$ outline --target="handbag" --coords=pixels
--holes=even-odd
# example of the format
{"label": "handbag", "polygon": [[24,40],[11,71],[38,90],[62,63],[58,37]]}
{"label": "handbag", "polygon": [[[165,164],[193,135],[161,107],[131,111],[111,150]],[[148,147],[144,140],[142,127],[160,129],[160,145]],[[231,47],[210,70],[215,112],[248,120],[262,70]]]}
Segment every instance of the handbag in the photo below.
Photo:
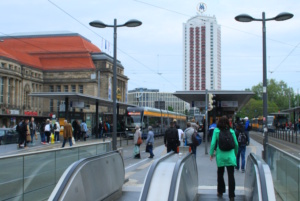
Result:
{"label": "handbag", "polygon": [[26,136],[26,140],[27,142],[31,141],[31,137],[30,134]]}
{"label": "handbag", "polygon": [[139,146],[134,146],[133,154],[136,155],[140,153]]}
{"label": "handbag", "polygon": [[36,133],[35,134],[35,140],[38,140],[38,137]]}
{"label": "handbag", "polygon": [[143,143],[142,139],[140,138],[142,137],[138,137],[137,144],[139,145]]}

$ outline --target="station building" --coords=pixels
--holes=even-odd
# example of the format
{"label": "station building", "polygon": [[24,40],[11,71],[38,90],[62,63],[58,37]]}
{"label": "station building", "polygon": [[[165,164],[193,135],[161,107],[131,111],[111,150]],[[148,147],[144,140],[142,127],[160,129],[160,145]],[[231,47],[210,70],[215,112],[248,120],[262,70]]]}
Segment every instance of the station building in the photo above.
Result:
{"label": "station building", "polygon": [[[54,114],[58,117],[63,114],[64,102],[50,99],[28,96],[33,92],[75,92],[98,97],[105,99],[112,100],[113,81],[113,58],[105,53],[104,53],[89,40],[77,33],[52,33],[50,34],[31,34],[13,35],[0,37],[0,126],[10,127],[16,124],[21,117],[29,117],[34,116],[37,120],[50,117]],[[128,77],[124,75],[124,68],[119,60],[117,63],[117,100],[121,102],[127,102],[127,87]],[[85,119],[89,125],[89,121],[95,113],[95,105],[90,105],[87,103],[80,107],[70,103],[72,119]],[[109,113],[112,108],[104,107],[99,106],[99,110],[103,113]]]}

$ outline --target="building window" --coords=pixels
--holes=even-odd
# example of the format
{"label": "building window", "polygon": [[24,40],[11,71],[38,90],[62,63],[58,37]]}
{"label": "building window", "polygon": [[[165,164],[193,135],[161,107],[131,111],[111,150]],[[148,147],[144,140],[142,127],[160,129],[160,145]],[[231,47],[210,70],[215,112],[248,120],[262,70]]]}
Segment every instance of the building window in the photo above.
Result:
{"label": "building window", "polygon": [[7,95],[7,100],[8,102],[6,103],[10,104],[10,92],[11,94],[10,90],[11,86],[10,87],[10,82],[9,78],[7,78],[8,80],[8,84],[7,93],[8,97]]}
{"label": "building window", "polygon": [[59,92],[61,92],[61,86],[59,85],[56,86],[56,91]]}
{"label": "building window", "polygon": [[83,85],[79,85],[79,93],[83,93]]}
{"label": "building window", "polygon": [[76,92],[76,85],[71,85],[71,92]]}
{"label": "building window", "polygon": [[1,76],[0,79],[0,103],[3,103],[3,96],[4,84],[4,80]]}
{"label": "building window", "polygon": [[68,85],[64,85],[64,92],[68,92]]}
{"label": "building window", "polygon": [[49,87],[49,92],[54,92],[54,87],[55,86],[51,85]]}

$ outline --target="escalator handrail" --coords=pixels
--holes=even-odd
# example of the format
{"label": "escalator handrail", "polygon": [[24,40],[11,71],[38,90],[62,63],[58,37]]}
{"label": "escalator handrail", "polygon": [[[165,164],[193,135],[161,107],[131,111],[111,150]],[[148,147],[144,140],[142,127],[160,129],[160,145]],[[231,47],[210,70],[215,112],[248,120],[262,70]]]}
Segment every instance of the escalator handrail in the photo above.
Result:
{"label": "escalator handrail", "polygon": [[256,157],[253,153],[250,153],[250,157],[253,162],[254,162],[258,169],[258,171],[260,182],[262,196],[262,200],[265,201],[267,201],[268,200],[268,196],[267,185],[264,171],[262,161]]}
{"label": "escalator handrail", "polygon": [[119,153],[118,151],[113,151],[109,152],[99,155],[81,159],[73,163],[71,168],[68,172],[59,188],[53,199],[53,201],[58,201],[64,190],[66,186],[78,168],[80,168],[82,164],[83,164],[87,161],[88,161],[92,160],[96,158],[100,158],[105,157],[112,154]]}
{"label": "escalator handrail", "polygon": [[140,201],[141,200],[147,200],[149,190],[152,178],[154,174],[155,170],[160,162],[164,160],[169,157],[175,153],[174,151],[167,153],[166,155],[156,160],[151,166],[148,172],[145,182],[141,197]]}
{"label": "escalator handrail", "polygon": [[[176,188],[176,187],[178,176],[180,169],[181,165],[190,157],[192,157],[195,155],[191,153],[188,153],[190,154],[186,154],[183,158],[180,159],[176,162],[172,177],[171,184],[170,188],[169,193],[168,201],[173,201],[174,199]],[[197,177],[198,179],[198,174]]]}

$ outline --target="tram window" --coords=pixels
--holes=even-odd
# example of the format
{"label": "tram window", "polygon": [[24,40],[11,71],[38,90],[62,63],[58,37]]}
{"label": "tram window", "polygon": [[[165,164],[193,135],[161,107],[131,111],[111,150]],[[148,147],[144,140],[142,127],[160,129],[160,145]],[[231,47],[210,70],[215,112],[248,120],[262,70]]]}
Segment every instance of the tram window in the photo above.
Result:
{"label": "tram window", "polygon": [[126,120],[125,122],[127,126],[131,126],[137,123],[141,123],[141,121],[139,120],[141,120],[140,116],[128,116],[127,115]]}

